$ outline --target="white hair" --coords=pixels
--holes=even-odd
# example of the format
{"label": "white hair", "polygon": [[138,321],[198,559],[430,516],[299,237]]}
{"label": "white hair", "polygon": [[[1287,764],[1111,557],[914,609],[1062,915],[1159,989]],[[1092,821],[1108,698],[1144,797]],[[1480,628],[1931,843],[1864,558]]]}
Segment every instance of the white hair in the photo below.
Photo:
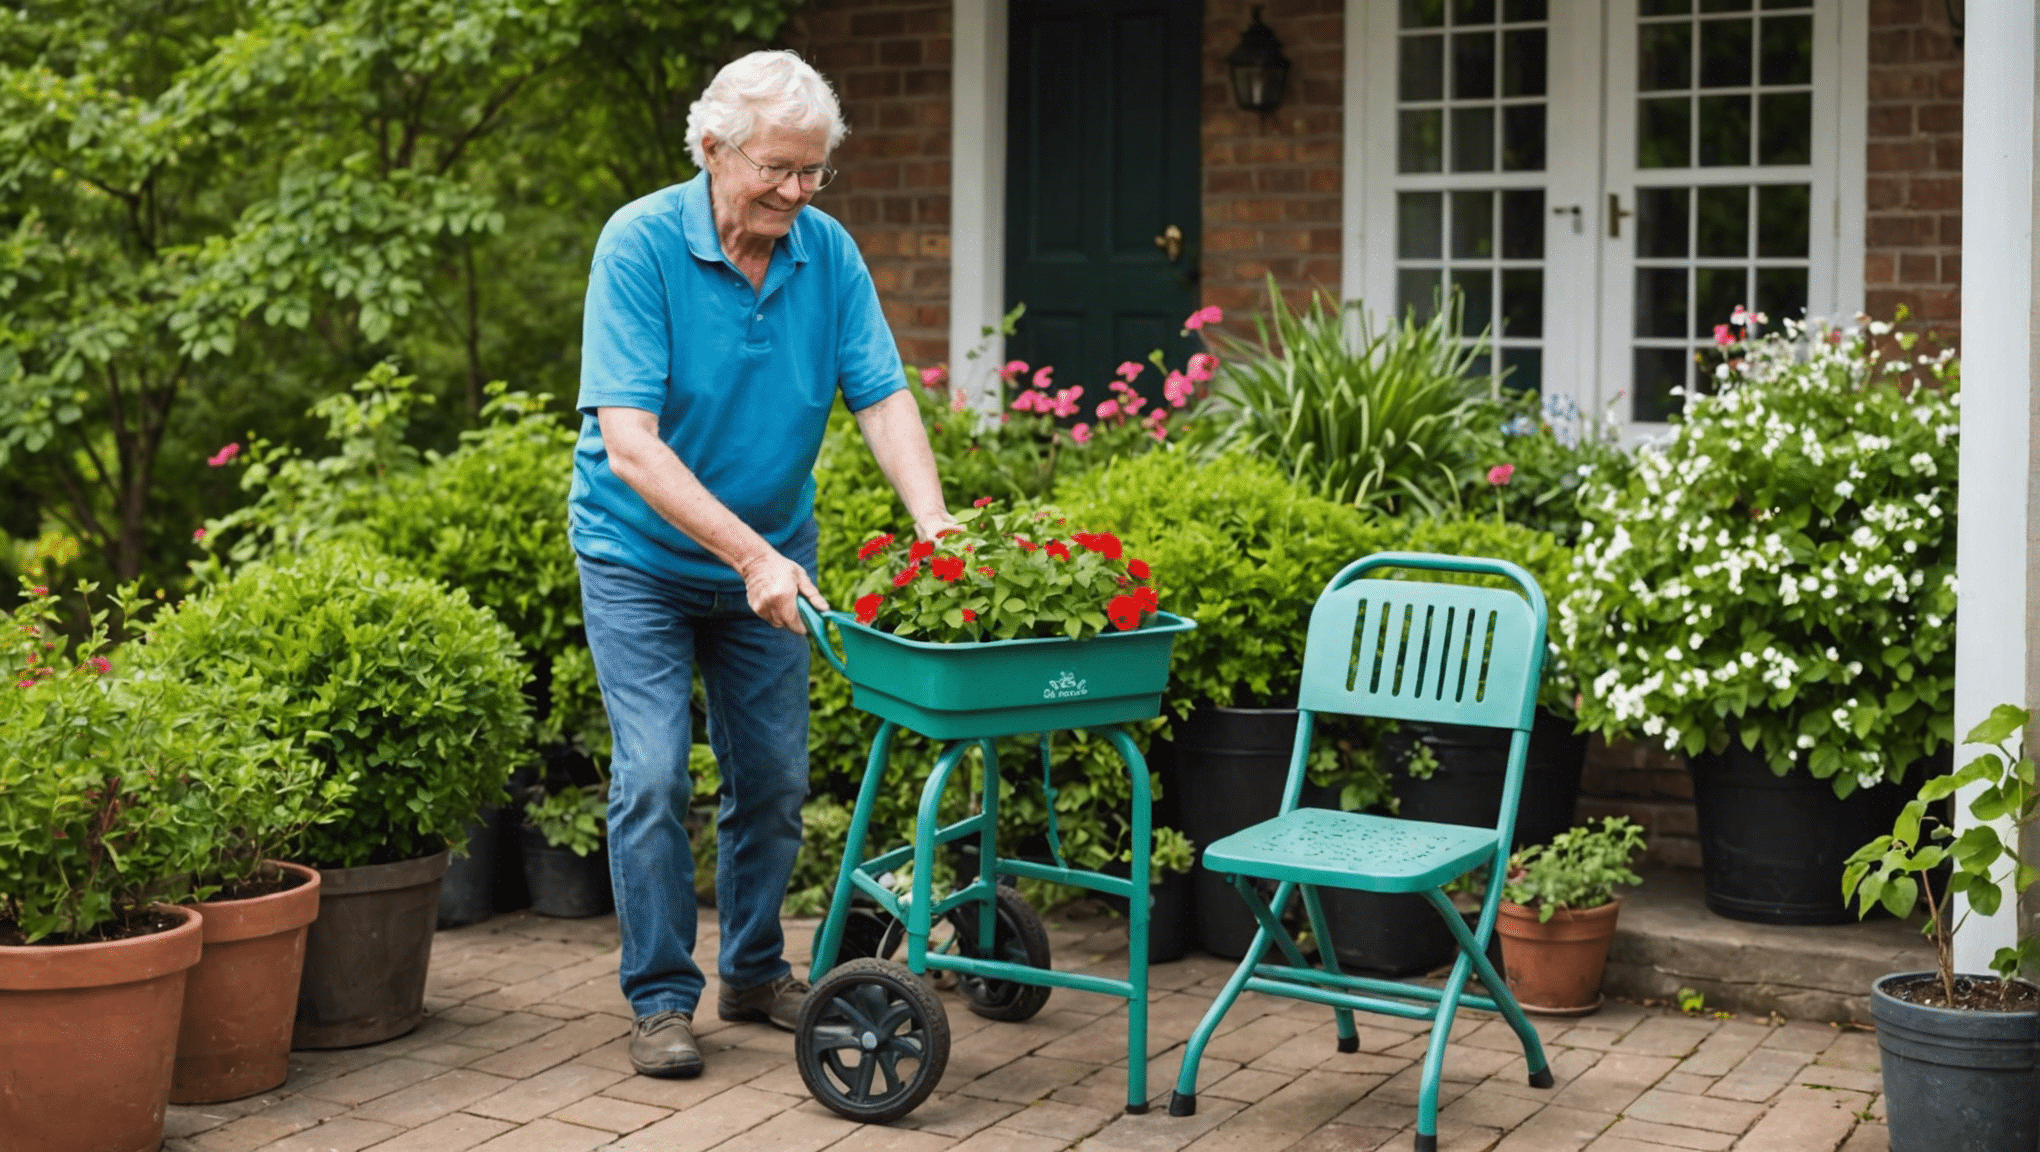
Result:
{"label": "white hair", "polygon": [[767,50],[748,53],[721,68],[689,111],[685,141],[696,168],[707,168],[701,140],[705,134],[740,147],[752,137],[760,120],[794,130],[828,129],[827,148],[832,153],[848,132],[836,95],[827,81],[811,66],[790,50]]}

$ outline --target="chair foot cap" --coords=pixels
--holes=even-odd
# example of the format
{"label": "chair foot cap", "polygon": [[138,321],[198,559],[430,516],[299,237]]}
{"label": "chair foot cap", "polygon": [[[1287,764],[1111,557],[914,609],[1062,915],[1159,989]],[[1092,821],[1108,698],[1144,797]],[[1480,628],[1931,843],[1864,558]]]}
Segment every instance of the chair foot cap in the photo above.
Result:
{"label": "chair foot cap", "polygon": [[1192,1093],[1184,1093],[1177,1091],[1172,1094],[1169,1110],[1169,1114],[1174,1117],[1186,1117],[1195,1115],[1196,1109],[1196,1095]]}
{"label": "chair foot cap", "polygon": [[1341,1053],[1351,1054],[1358,1051],[1358,1036],[1339,1037],[1337,1041],[1337,1050]]}
{"label": "chair foot cap", "polygon": [[1125,1106],[1125,1113],[1129,1115],[1144,1115],[1149,1112],[1150,1106],[1145,1102],[1139,1103],[1131,1103]]}
{"label": "chair foot cap", "polygon": [[1415,1135],[1415,1152],[1438,1152],[1437,1134],[1425,1134],[1420,1132]]}
{"label": "chair foot cap", "polygon": [[1548,1067],[1530,1074],[1529,1083],[1533,1088],[1546,1089],[1551,1088],[1554,1084],[1554,1076]]}

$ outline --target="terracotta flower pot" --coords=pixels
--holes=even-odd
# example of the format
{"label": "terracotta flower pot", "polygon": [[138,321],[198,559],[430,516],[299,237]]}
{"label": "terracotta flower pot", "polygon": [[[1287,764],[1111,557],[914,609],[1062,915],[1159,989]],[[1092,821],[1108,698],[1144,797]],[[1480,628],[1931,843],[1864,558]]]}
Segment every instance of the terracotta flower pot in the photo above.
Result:
{"label": "terracotta flower pot", "polygon": [[1596,1011],[1601,1004],[1600,986],[1619,911],[1619,900],[1591,909],[1557,911],[1548,922],[1539,923],[1537,909],[1505,901],[1501,903],[1496,927],[1501,940],[1504,979],[1522,1007],[1528,1012],[1555,1015],[1584,1015]]}
{"label": "terracotta flower pot", "polygon": [[423,1001],[442,882],[450,852],[443,850],[432,855],[389,864],[323,870],[318,917],[308,932],[303,976],[299,990],[292,1046],[299,1049],[345,1048],[381,1042],[409,1033],[424,1017]]}
{"label": "terracotta flower pot", "polygon": [[201,956],[202,920],[194,909],[158,907],[182,922],[168,931],[111,942],[52,946],[0,946],[0,1147],[19,1152],[153,1152],[161,1145],[187,973]]}
{"label": "terracotta flower pot", "polygon": [[215,900],[198,906],[203,918],[203,957],[187,978],[170,1102],[183,1104],[212,1103],[243,1098],[279,1086],[287,1079],[291,1036],[303,963],[307,926],[317,917],[321,885],[319,872],[301,865],[279,862],[280,868],[304,879],[296,888],[243,900]]}

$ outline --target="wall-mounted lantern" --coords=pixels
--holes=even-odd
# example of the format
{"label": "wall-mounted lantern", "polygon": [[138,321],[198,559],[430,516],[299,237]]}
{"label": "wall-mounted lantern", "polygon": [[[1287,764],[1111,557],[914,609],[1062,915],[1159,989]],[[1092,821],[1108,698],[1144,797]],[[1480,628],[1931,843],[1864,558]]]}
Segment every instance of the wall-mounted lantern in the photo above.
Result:
{"label": "wall-mounted lantern", "polygon": [[1237,105],[1242,110],[1266,115],[1276,110],[1282,101],[1290,65],[1275,34],[1261,20],[1262,7],[1257,5],[1252,8],[1252,22],[1243,33],[1239,44],[1227,58],[1232,86]]}

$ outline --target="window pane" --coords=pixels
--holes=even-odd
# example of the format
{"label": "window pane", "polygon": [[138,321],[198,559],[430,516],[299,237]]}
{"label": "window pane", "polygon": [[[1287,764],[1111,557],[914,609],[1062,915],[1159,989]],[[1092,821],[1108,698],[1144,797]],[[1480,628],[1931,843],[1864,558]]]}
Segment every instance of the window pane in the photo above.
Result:
{"label": "window pane", "polygon": [[1441,171],[1443,158],[1443,113],[1439,109],[1406,110],[1399,113],[1398,145],[1399,170],[1404,173]]}
{"label": "window pane", "polygon": [[1452,0],[1453,22],[1459,25],[1493,23],[1495,19],[1495,0]]}
{"label": "window pane", "polygon": [[1502,333],[1510,337],[1541,337],[1543,309],[1543,273],[1540,268],[1504,269],[1502,273]]}
{"label": "window pane", "polygon": [[1663,421],[1681,410],[1683,405],[1680,397],[1673,395],[1673,389],[1688,387],[1689,357],[1684,349],[1639,348],[1634,351],[1634,371],[1635,389],[1633,416],[1637,421]]}
{"label": "window pane", "polygon": [[1746,268],[1703,268],[1695,270],[1695,309],[1692,335],[1699,337],[1711,337],[1715,325],[1726,324],[1737,305],[1749,305],[1751,298],[1748,289]]}
{"label": "window pane", "polygon": [[1692,0],[1640,0],[1639,13],[1644,16],[1688,14],[1692,12]]}
{"label": "window pane", "polygon": [[1738,12],[1749,11],[1752,6],[1749,0],[1701,0],[1700,11],[1704,13],[1731,12]]}
{"label": "window pane", "polygon": [[1442,271],[1434,269],[1400,269],[1397,274],[1397,307],[1399,315],[1414,313],[1416,321],[1421,324],[1428,321],[1434,313],[1437,293],[1442,280]]}
{"label": "window pane", "polygon": [[1690,100],[1686,97],[1639,100],[1638,121],[1638,164],[1639,168],[1686,167],[1690,164]]}
{"label": "window pane", "polygon": [[1809,254],[1810,186],[1802,184],[1760,186],[1757,191],[1758,238],[1757,253],[1760,257],[1805,257]]}
{"label": "window pane", "polygon": [[1688,255],[1688,214],[1689,190],[1685,188],[1638,188],[1637,193],[1637,257],[1642,258],[1682,258]]}
{"label": "window pane", "polygon": [[1478,32],[1453,35],[1453,94],[1456,99],[1491,99],[1495,92],[1495,33],[1484,30]]}
{"label": "window pane", "polygon": [[1544,28],[1507,32],[1504,37],[1503,68],[1503,95],[1508,97],[1541,96],[1546,94],[1547,34]]}
{"label": "window pane", "polygon": [[1742,186],[1706,187],[1697,190],[1698,206],[1696,236],[1697,255],[1704,257],[1748,258],[1749,253],[1748,236],[1749,188]]}
{"label": "window pane", "polygon": [[1451,274],[1453,284],[1465,299],[1461,335],[1469,337],[1479,336],[1491,326],[1493,317],[1493,275],[1490,270],[1453,268]]}
{"label": "window pane", "polygon": [[1744,166],[1750,164],[1750,97],[1746,95],[1701,97],[1697,102],[1699,119],[1698,158],[1700,166]]}
{"label": "window pane", "polygon": [[1541,259],[1544,254],[1545,220],[1545,191],[1540,189],[1506,191],[1502,193],[1502,254],[1505,259]]}
{"label": "window pane", "polygon": [[1539,104],[1505,106],[1503,110],[1503,169],[1507,171],[1541,171],[1545,168],[1546,120],[1546,106]]}
{"label": "window pane", "polygon": [[1429,27],[1441,27],[1444,23],[1444,0],[1401,0],[1401,10],[1402,26],[1406,28]]}
{"label": "window pane", "polygon": [[1443,63],[1444,37],[1437,35],[1402,37],[1399,51],[1399,98],[1404,101],[1426,101],[1442,99],[1444,94],[1444,72]]}
{"label": "window pane", "polygon": [[1494,170],[1495,136],[1495,119],[1493,106],[1455,108],[1451,110],[1452,156],[1452,172],[1485,172]]}
{"label": "window pane", "polygon": [[1770,17],[1762,22],[1760,75],[1763,84],[1770,85],[1811,84],[1812,44],[1812,20],[1810,16]]}
{"label": "window pane", "polygon": [[1639,31],[1639,91],[1686,89],[1691,86],[1692,29],[1690,23],[1643,25]]}
{"label": "window pane", "polygon": [[1548,18],[1548,0],[1506,0],[1505,9],[1505,19],[1509,21],[1542,21]]}
{"label": "window pane", "polygon": [[1541,390],[1541,350],[1536,348],[1512,348],[1501,349],[1501,362],[1505,375],[1503,381],[1504,386],[1517,391]]}
{"label": "window pane", "polygon": [[1398,257],[1405,259],[1435,259],[1441,257],[1443,224],[1443,200],[1440,192],[1403,192],[1398,194],[1397,215]]}
{"label": "window pane", "polygon": [[1452,231],[1451,254],[1455,259],[1490,258],[1494,255],[1493,226],[1494,193],[1489,191],[1456,191],[1452,194]]}
{"label": "window pane", "polygon": [[1701,23],[1701,87],[1747,86],[1752,80],[1752,20],[1716,20]]}
{"label": "window pane", "polygon": [[1686,273],[1684,269],[1638,268],[1636,272],[1635,335],[1646,337],[1683,337],[1687,331]]}
{"label": "window pane", "polygon": [[1811,148],[1811,92],[1790,93],[1766,93],[1759,97],[1761,137],[1758,152],[1758,164],[1810,164]]}
{"label": "window pane", "polygon": [[1804,318],[1807,296],[1807,270],[1803,268],[1766,268],[1757,270],[1756,306],[1776,325],[1782,326],[1784,318]]}

